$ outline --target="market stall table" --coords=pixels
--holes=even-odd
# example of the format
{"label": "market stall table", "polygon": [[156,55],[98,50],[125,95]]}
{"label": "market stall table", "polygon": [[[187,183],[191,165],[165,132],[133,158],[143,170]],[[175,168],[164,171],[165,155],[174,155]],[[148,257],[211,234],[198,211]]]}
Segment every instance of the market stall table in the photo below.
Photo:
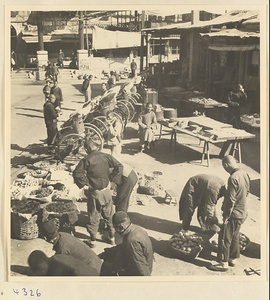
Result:
{"label": "market stall table", "polygon": [[[177,133],[183,133],[195,137],[204,142],[201,161],[202,164],[206,154],[207,160],[207,166],[210,166],[210,158],[209,143],[213,144],[225,142],[229,142],[231,145],[230,155],[234,156],[237,151],[240,164],[241,162],[241,145],[240,141],[246,139],[254,138],[256,136],[243,130],[236,129],[232,127],[232,125],[216,121],[210,118],[203,116],[198,117],[178,118],[177,119],[169,120],[164,119],[157,122],[160,124],[160,128],[159,139],[163,134],[163,125],[167,128],[171,129],[170,134],[171,136],[170,147],[173,141],[176,146],[177,137]],[[222,148],[218,157],[222,158],[225,154]]]}

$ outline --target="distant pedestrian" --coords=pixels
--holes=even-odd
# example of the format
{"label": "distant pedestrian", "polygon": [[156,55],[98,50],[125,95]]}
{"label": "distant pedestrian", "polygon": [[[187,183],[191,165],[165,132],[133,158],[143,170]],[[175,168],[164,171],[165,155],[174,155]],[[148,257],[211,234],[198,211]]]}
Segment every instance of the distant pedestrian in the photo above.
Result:
{"label": "distant pedestrian", "polygon": [[242,85],[241,84],[237,84],[235,88],[228,94],[228,98],[227,102],[228,106],[228,123],[233,125],[233,127],[241,129],[241,121],[240,117],[242,112],[243,107],[247,106],[248,102],[247,101],[247,96]]}
{"label": "distant pedestrian", "polygon": [[55,95],[56,99],[55,102],[55,106],[61,108],[62,102],[63,102],[63,98],[62,89],[59,87],[58,82],[57,80],[56,82],[55,80],[54,85],[51,89],[51,93]]}
{"label": "distant pedestrian", "polygon": [[106,84],[107,83],[102,83],[101,88],[101,95],[103,96],[108,90]]}
{"label": "distant pedestrian", "polygon": [[136,73],[137,65],[135,61],[133,60],[135,59],[132,59],[131,66],[131,74],[132,78],[135,77]]}
{"label": "distant pedestrian", "polygon": [[63,53],[62,49],[60,49],[58,55],[58,64],[60,68],[63,68],[64,57],[64,53]]}
{"label": "distant pedestrian", "polygon": [[17,56],[14,50],[11,52],[11,71],[13,71],[17,66]]}
{"label": "distant pedestrian", "polygon": [[45,73],[45,80],[53,80],[52,73],[52,66],[50,62],[48,60],[48,65],[46,66]]}
{"label": "distant pedestrian", "polygon": [[110,71],[110,76],[108,80],[108,89],[110,89],[116,85],[116,78],[113,71]]}
{"label": "distant pedestrian", "polygon": [[91,75],[90,75],[86,77],[83,82],[82,87],[82,93],[84,94],[85,98],[85,102],[87,102],[91,100],[92,99],[91,96],[92,93],[91,86],[90,82],[93,76]]}
{"label": "distant pedestrian", "polygon": [[57,142],[58,137],[57,122],[58,114],[54,104],[55,102],[55,95],[51,94],[43,106],[44,118],[47,130],[47,143],[49,148],[48,152],[51,153],[55,153],[55,147],[58,141]]}
{"label": "distant pedestrian", "polygon": [[57,63],[53,63],[51,70],[51,74],[54,82],[58,80],[59,70],[56,64]]}

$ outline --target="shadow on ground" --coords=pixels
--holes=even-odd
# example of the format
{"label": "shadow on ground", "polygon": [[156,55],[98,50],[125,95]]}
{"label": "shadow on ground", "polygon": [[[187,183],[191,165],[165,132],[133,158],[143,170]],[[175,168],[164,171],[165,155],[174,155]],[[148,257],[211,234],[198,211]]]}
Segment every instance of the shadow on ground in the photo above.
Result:
{"label": "shadow on ground", "polygon": [[[144,228],[147,229],[167,234],[172,235],[177,232],[178,232],[182,229],[180,223],[166,220],[141,214],[134,212],[128,212],[129,216],[131,220],[131,222]],[[190,230],[196,232],[200,232],[200,228],[191,225]]]}
{"label": "shadow on ground", "polygon": [[17,265],[11,265],[11,271],[22,275],[33,276],[35,275],[33,271],[32,271],[30,267],[23,266]]}
{"label": "shadow on ground", "polygon": [[250,183],[250,193],[258,197],[259,199],[260,197],[260,179],[255,179],[257,180],[251,180]]}

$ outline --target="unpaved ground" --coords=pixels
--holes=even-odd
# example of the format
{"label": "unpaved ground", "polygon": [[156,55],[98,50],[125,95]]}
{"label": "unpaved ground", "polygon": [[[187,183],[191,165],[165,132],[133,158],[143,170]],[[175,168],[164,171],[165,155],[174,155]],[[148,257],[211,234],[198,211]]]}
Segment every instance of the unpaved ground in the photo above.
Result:
{"label": "unpaved ground", "polygon": [[[241,255],[238,265],[225,273],[217,273],[206,269],[210,262],[216,258],[216,254],[206,247],[195,261],[187,262],[173,258],[168,246],[168,239],[181,229],[178,214],[178,206],[165,204],[163,198],[137,195],[137,199],[146,199],[146,205],[141,205],[134,201],[128,210],[132,221],[146,229],[152,241],[155,253],[153,276],[229,276],[234,275],[247,276],[244,269],[252,268],[256,270],[261,269],[260,250],[261,239],[260,224],[261,209],[259,195],[260,176],[259,171],[259,151],[260,147],[258,138],[251,141],[244,141],[242,147],[242,166],[249,174],[252,180],[251,193],[248,199],[249,215],[241,230],[252,241],[249,249]],[[165,189],[172,190],[178,201],[182,188],[190,176],[201,173],[215,174],[227,181],[228,174],[223,170],[220,159],[216,158],[220,149],[220,145],[215,146],[211,145],[210,151],[212,155],[210,168],[200,164],[202,145],[199,145],[197,140],[184,135],[177,135],[179,143],[176,147],[169,148],[169,137],[165,136],[156,142],[153,152],[148,154],[138,152],[137,123],[129,123],[125,132],[122,152],[120,160],[130,165],[140,172],[145,173],[152,171],[161,171],[163,175],[161,177]],[[11,82],[11,160],[12,164],[11,179],[24,170],[23,165],[50,157],[44,153],[44,147],[43,143],[46,136],[46,130],[43,118],[42,109],[44,98],[42,92],[43,85],[30,79],[25,79],[20,73],[13,75]],[[11,275],[24,276],[30,273],[27,263],[27,257],[33,250],[41,249],[48,255],[53,255],[52,246],[40,238],[28,241],[11,239]],[[61,118],[66,119],[68,115],[83,104],[84,98],[80,91],[81,81],[70,77],[67,72],[63,72],[59,80],[59,86],[63,89],[64,97],[63,114]],[[88,237],[85,227],[86,217],[86,203],[82,201],[79,205],[81,212],[80,221],[76,229],[76,237],[84,239]],[[97,254],[103,251],[104,247],[110,246],[100,240],[95,250]],[[192,222],[191,230],[200,233],[195,213]],[[93,82],[93,95],[98,95],[100,91],[100,82]],[[220,212],[221,201],[216,209]],[[205,241],[210,237],[203,235]]]}

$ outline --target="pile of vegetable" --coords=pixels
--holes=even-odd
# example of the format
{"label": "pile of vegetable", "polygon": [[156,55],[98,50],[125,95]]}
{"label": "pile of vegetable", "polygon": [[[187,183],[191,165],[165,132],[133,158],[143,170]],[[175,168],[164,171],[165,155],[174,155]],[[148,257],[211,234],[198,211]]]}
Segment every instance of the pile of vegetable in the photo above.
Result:
{"label": "pile of vegetable", "polygon": [[72,203],[58,202],[55,202],[51,203],[46,206],[46,210],[49,212],[60,213],[64,213],[69,212],[74,210],[74,204]]}
{"label": "pile of vegetable", "polygon": [[202,246],[203,240],[200,236],[187,234],[180,232],[178,233],[173,235],[169,241],[172,248],[186,255],[196,254],[200,252],[202,250]]}
{"label": "pile of vegetable", "polygon": [[16,201],[12,206],[12,208],[11,208],[14,213],[29,214],[33,214],[39,211],[40,209],[40,205],[37,201],[33,200],[19,200],[21,201]]}
{"label": "pile of vegetable", "polygon": [[25,173],[25,174],[23,175],[28,176],[26,175],[31,176],[35,178],[44,178],[48,173],[48,171],[40,169],[36,169],[38,170],[33,170]]}
{"label": "pile of vegetable", "polygon": [[40,188],[31,192],[30,195],[34,195],[37,198],[44,198],[50,196],[53,191],[53,187],[50,186],[45,188]]}
{"label": "pile of vegetable", "polygon": [[30,187],[37,186],[39,185],[39,181],[38,179],[31,176],[27,176],[23,179],[18,179],[14,182],[13,186],[15,186],[19,188],[25,188]]}

